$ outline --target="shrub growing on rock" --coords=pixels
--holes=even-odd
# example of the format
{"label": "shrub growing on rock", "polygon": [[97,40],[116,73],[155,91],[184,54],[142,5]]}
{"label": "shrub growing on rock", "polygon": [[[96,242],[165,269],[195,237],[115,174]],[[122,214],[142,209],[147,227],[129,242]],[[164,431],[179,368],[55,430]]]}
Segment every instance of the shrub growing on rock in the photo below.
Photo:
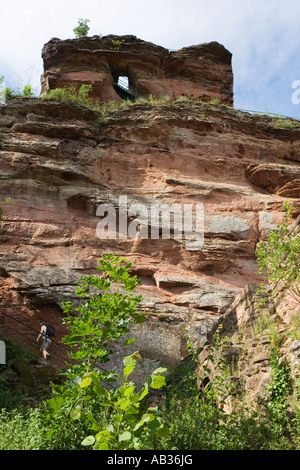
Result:
{"label": "shrub growing on rock", "polygon": [[90,28],[87,24],[91,21],[88,19],[80,19],[82,18],[78,19],[78,24],[73,30],[74,33],[76,38],[85,37],[87,36]]}

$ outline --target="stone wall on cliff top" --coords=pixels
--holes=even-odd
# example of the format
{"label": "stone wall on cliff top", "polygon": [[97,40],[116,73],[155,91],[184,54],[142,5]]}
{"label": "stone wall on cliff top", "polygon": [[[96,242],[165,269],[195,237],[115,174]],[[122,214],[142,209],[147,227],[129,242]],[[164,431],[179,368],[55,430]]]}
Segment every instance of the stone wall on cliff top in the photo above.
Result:
{"label": "stone wall on cliff top", "polygon": [[[256,244],[280,221],[283,202],[289,197],[296,208],[295,217],[300,211],[300,199],[295,197],[300,161],[300,128],[277,129],[269,116],[258,117],[226,107],[200,103],[172,103],[163,105],[137,104],[114,113],[99,127],[97,113],[79,106],[42,99],[15,99],[0,108],[1,183],[0,195],[5,217],[1,226],[0,314],[2,331],[14,336],[16,328],[23,333],[22,341],[34,339],[39,318],[44,317],[57,328],[56,342],[53,346],[53,362],[65,353],[59,342],[65,331],[61,321],[61,301],[74,299],[77,282],[83,274],[96,273],[97,262],[102,253],[115,252],[133,263],[132,271],[143,281],[137,292],[143,295],[141,310],[147,313],[148,322],[132,331],[138,342],[133,347],[139,349],[145,359],[143,365],[147,370],[158,363],[170,365],[178,363],[185,355],[185,337],[187,330],[195,341],[204,342],[207,333],[247,284],[259,282],[254,254]],[[184,240],[134,238],[100,240],[95,231],[100,218],[95,215],[99,205],[109,202],[117,209],[120,195],[126,195],[129,203],[138,202],[149,208],[154,203],[204,204],[204,244],[201,250],[188,250]],[[266,188],[259,177],[256,182],[253,167],[272,171],[274,185]],[[288,169],[288,180],[272,170],[283,166]],[[290,195],[286,184],[293,181]],[[280,193],[284,185],[285,197]]]}
{"label": "stone wall on cliff top", "polygon": [[96,36],[65,40],[53,38],[44,47],[42,53],[44,68],[42,79],[42,95],[50,90],[70,85],[93,84],[93,96],[101,101],[122,101],[113,84],[118,82],[119,77],[126,76],[129,81],[129,88],[140,97],[148,99],[150,94],[155,98],[161,98],[167,96],[172,100],[176,100],[180,96],[208,101],[214,98],[229,105],[233,105],[233,76],[231,63],[232,55],[225,47],[216,42],[207,43],[183,48],[177,51],[172,51],[130,35],[122,36],[109,35],[104,37]]}

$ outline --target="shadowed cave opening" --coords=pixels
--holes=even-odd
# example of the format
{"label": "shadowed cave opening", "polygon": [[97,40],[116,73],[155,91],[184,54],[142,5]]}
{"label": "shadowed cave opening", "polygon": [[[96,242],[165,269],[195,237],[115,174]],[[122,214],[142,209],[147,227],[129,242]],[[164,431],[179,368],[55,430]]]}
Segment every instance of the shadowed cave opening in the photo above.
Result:
{"label": "shadowed cave opening", "polygon": [[135,101],[137,97],[136,88],[134,81],[127,73],[126,70],[112,69],[111,71],[113,79],[113,85],[115,90],[122,99],[126,100]]}

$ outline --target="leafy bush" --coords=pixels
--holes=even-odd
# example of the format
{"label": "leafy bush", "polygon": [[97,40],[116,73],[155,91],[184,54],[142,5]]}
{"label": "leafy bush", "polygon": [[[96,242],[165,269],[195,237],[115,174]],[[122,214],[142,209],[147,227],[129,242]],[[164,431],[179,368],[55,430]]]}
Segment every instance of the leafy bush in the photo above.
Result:
{"label": "leafy bush", "polygon": [[39,450],[44,447],[44,443],[41,431],[42,424],[39,410],[29,409],[23,409],[22,411],[16,410],[9,412],[2,410],[0,412],[0,450]]}
{"label": "leafy bush", "polygon": [[139,355],[138,351],[124,359],[124,365],[123,376],[117,373],[117,377],[124,383],[119,388],[108,390],[102,386],[97,375],[93,374],[88,375],[85,380],[81,383],[81,387],[88,387],[92,385],[97,388],[97,393],[104,396],[103,406],[109,410],[109,424],[103,427],[103,423],[96,420],[94,416],[90,416],[91,424],[91,428],[99,432],[95,435],[89,435],[83,440],[82,445],[87,446],[93,446],[93,449],[100,450],[112,450],[145,449],[153,448],[153,437],[158,436],[163,437],[168,435],[168,430],[156,407],[141,414],[141,405],[144,399],[149,394],[149,388],[158,389],[165,385],[165,377],[161,374],[167,371],[163,368],[158,368],[151,375],[148,380],[140,390],[136,392],[134,383],[128,381],[129,375],[134,371]]}
{"label": "leafy bush", "polygon": [[91,92],[93,88],[91,84],[83,84],[80,88],[78,92],[78,99],[81,100],[86,100]]}
{"label": "leafy bush", "polygon": [[288,417],[287,413],[288,407],[288,403],[287,399],[291,390],[291,373],[289,364],[279,366],[280,351],[280,347],[272,347],[271,352],[272,352],[271,359],[271,376],[272,380],[270,384],[267,385],[266,390],[266,401],[268,410],[273,418],[282,426],[286,425],[288,421]]}
{"label": "leafy bush", "polygon": [[[63,342],[71,348],[69,355],[72,360],[77,361],[64,372],[66,379],[64,385],[52,386],[53,397],[45,402],[44,419],[48,440],[61,448],[80,448],[81,444],[85,446],[92,446],[96,449],[111,449],[146,448],[150,445],[148,441],[150,434],[167,434],[163,421],[153,412],[147,412],[140,417],[140,404],[149,391],[149,387],[156,389],[164,386],[165,380],[163,375],[164,369],[158,369],[153,372],[149,380],[139,392],[135,392],[135,385],[128,381],[128,377],[133,371],[139,358],[138,352],[124,359],[124,376],[109,370],[109,359],[112,353],[111,345],[129,331],[129,324],[144,321],[144,317],[135,311],[142,298],[129,293],[140,284],[136,277],[129,274],[131,263],[126,264],[126,260],[114,255],[103,255],[97,268],[103,274],[99,277],[93,276],[83,276],[76,293],[83,301],[78,305],[74,305],[69,302],[63,303],[63,309],[66,314],[65,321],[69,329],[69,334],[63,338]],[[118,378],[124,384],[116,388],[114,383]],[[124,346],[133,342],[133,338],[125,341]],[[107,363],[107,369],[101,367],[100,363]],[[95,431],[97,435],[91,435],[90,431]]]}
{"label": "leafy bush", "polygon": [[34,96],[34,92],[31,85],[29,84],[28,84],[24,86],[23,91],[23,97],[32,97]]}
{"label": "leafy bush", "polygon": [[112,39],[112,43],[113,47],[114,50],[119,51],[121,47],[123,42],[124,42],[124,40],[120,40]]}
{"label": "leafy bush", "polygon": [[99,262],[97,269],[103,274],[99,277],[95,276],[83,276],[76,292],[77,297],[84,299],[77,307],[70,302],[64,302],[63,307],[64,314],[69,314],[64,320],[71,332],[61,340],[71,348],[76,348],[75,352],[70,352],[70,357],[75,360],[85,361],[83,369],[93,370],[97,361],[107,362],[112,352],[109,346],[129,331],[130,322],[138,323],[144,321],[144,317],[134,312],[143,298],[129,293],[141,283],[135,276],[130,276],[129,271],[131,263],[126,264],[126,260],[113,255],[103,255]]}
{"label": "leafy bush", "polygon": [[18,95],[15,91],[8,87],[6,87],[4,91],[5,95],[5,98],[8,100],[10,100],[18,96]]}
{"label": "leafy bush", "polygon": [[300,238],[299,234],[293,234],[290,229],[290,224],[291,214],[294,208],[289,206],[289,202],[285,202],[283,210],[285,215],[283,220],[276,229],[271,231],[267,241],[259,243],[257,249],[256,253],[259,270],[259,274],[262,274],[266,283],[272,286],[273,295],[276,297],[281,290],[286,290],[298,300],[300,299],[300,294],[298,286],[300,279]]}
{"label": "leafy bush", "polygon": [[4,87],[1,91],[1,86],[5,85],[4,84],[4,76],[0,76],[0,90],[3,94],[6,100],[10,100],[17,97],[34,97],[34,92],[32,86],[33,85],[27,84],[25,85],[22,91],[20,90],[16,91],[9,87]]}
{"label": "leafy bush", "polygon": [[300,121],[296,119],[287,118],[282,116],[277,116],[272,118],[273,124],[274,127],[279,129],[280,128],[300,128]]}
{"label": "leafy bush", "polygon": [[78,24],[73,30],[74,33],[76,38],[85,37],[87,36],[90,28],[87,24],[91,21],[88,19],[80,19],[82,18],[78,19]]}
{"label": "leafy bush", "polygon": [[95,111],[100,111],[100,107],[98,102],[90,97],[92,92],[93,88],[91,84],[82,84],[79,88],[74,85],[71,85],[67,87],[61,88],[57,88],[49,91],[45,98],[52,99],[59,101],[63,101],[78,104],[84,106]]}

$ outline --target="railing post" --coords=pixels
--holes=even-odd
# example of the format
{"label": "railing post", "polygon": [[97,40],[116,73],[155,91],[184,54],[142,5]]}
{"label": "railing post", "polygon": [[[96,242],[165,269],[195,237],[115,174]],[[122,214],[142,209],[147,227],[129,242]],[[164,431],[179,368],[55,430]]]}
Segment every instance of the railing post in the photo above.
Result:
{"label": "railing post", "polygon": [[6,364],[6,346],[4,342],[5,341],[0,341],[0,364]]}

